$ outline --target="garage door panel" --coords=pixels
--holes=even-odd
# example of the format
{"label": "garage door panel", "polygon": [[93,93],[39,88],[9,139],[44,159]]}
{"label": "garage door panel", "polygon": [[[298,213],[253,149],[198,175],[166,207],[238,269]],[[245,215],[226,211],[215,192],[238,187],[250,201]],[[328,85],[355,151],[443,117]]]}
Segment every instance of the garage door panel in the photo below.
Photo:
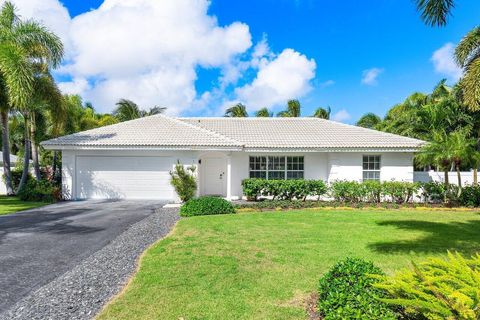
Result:
{"label": "garage door panel", "polygon": [[172,199],[174,195],[174,191],[170,184],[170,177],[169,172],[173,166],[173,159],[169,157],[86,157],[82,156],[77,158],[77,173],[76,177],[77,183],[77,198],[86,199],[119,199],[123,198],[134,199]]}

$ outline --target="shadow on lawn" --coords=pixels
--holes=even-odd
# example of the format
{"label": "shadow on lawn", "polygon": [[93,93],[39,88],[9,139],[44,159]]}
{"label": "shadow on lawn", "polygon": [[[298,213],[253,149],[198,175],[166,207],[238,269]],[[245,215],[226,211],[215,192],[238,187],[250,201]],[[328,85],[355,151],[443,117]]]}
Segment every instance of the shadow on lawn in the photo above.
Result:
{"label": "shadow on lawn", "polygon": [[377,242],[369,245],[369,248],[377,252],[386,254],[391,253],[402,253],[406,252],[425,253],[444,253],[448,250],[452,251],[456,251],[466,255],[471,255],[480,251],[480,221],[474,220],[463,222],[455,222],[447,223],[412,220],[395,221],[384,221],[377,224],[380,226],[394,226],[399,229],[426,232],[427,234],[413,240],[401,240],[386,242]]}

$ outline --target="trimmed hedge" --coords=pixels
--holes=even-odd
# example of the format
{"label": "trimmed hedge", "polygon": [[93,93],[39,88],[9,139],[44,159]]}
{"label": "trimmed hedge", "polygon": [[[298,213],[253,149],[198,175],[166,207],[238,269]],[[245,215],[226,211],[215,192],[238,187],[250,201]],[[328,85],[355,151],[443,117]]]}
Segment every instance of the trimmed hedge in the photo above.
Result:
{"label": "trimmed hedge", "polygon": [[229,202],[222,198],[209,196],[202,197],[191,199],[184,203],[180,209],[180,215],[184,217],[195,216],[207,215],[226,214],[231,214],[235,212],[233,205]]}
{"label": "trimmed hedge", "polygon": [[318,309],[324,319],[397,319],[396,314],[388,304],[379,300],[379,298],[387,298],[385,291],[373,286],[380,281],[372,277],[372,275],[384,276],[383,271],[370,262],[354,258],[347,258],[333,266],[331,270],[322,277],[319,284],[319,294]]}
{"label": "trimmed hedge", "polygon": [[328,189],[325,183],[321,180],[270,180],[251,178],[242,181],[243,193],[250,200],[256,200],[261,196],[270,196],[274,199],[291,200],[293,199],[305,201],[308,196],[313,196],[320,197],[326,194]]}

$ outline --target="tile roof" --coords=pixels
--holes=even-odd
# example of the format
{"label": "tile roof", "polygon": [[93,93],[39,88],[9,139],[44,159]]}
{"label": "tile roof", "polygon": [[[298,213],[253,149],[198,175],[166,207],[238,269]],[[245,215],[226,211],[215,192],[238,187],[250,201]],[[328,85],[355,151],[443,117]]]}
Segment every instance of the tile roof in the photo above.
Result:
{"label": "tile roof", "polygon": [[424,142],[420,140],[317,118],[172,118],[162,115],[156,115],[86,131],[46,141],[41,144],[48,148],[63,147],[144,147],[199,148],[266,149],[327,150],[340,149],[344,150],[353,149],[403,149],[414,150],[420,147]]}

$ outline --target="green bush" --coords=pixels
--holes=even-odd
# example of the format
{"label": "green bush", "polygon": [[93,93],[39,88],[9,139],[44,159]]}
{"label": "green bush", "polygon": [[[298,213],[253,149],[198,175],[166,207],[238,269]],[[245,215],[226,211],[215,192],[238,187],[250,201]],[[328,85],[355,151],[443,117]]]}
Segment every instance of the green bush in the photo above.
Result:
{"label": "green bush", "polygon": [[347,202],[356,203],[362,201],[367,196],[366,191],[362,183],[355,181],[349,181],[339,180],[332,183],[330,187],[331,196],[337,201],[343,202]]}
{"label": "green bush", "polygon": [[391,277],[382,276],[377,278],[382,281],[374,285],[378,288],[385,290],[393,297],[389,299],[382,299],[383,302],[404,307],[405,313],[413,318],[473,320],[480,319],[480,254],[466,260],[459,254],[448,253],[448,259],[432,258],[418,265],[414,264],[412,270],[404,270]]}
{"label": "green bush", "polygon": [[175,170],[170,172],[171,178],[171,184],[175,189],[178,195],[182,202],[186,202],[194,197],[197,189],[197,184],[195,176],[195,167],[191,166],[186,168],[178,162],[175,166]]}
{"label": "green bush", "polygon": [[384,184],[379,181],[376,181],[371,180],[367,181],[364,181],[363,184],[365,201],[372,203],[380,203],[382,200],[383,195],[384,191]]}
{"label": "green bush", "polygon": [[393,203],[400,204],[407,203],[413,200],[414,194],[419,190],[420,186],[418,183],[405,182],[395,181],[388,181],[383,183],[383,189],[384,195],[390,199]]}
{"label": "green bush", "polygon": [[475,207],[479,207],[480,205],[480,186],[465,186],[463,189],[461,194],[458,200],[461,205],[464,206]]}
{"label": "green bush", "polygon": [[44,180],[40,180],[38,181],[32,178],[27,180],[27,182],[21,190],[16,194],[20,199],[24,201],[35,201],[54,202],[61,199],[61,191],[59,187],[53,185],[50,181]]}
{"label": "green bush", "polygon": [[185,217],[194,216],[208,215],[225,214],[231,214],[235,212],[233,205],[229,202],[222,198],[209,196],[205,196],[203,197],[191,199],[184,203],[180,209],[180,215]]}
{"label": "green bush", "polygon": [[429,202],[438,203],[443,202],[445,199],[445,184],[442,182],[437,182],[431,181],[433,182],[422,183],[420,188],[422,193],[423,201],[427,203]]}
{"label": "green bush", "polygon": [[378,300],[378,298],[385,298],[385,292],[381,289],[372,286],[378,281],[370,275],[376,275],[383,276],[384,274],[380,269],[369,262],[360,259],[348,258],[339,262],[327,273],[321,278],[319,288],[319,302],[318,307],[320,312],[324,319],[396,319],[396,316],[388,304]]}
{"label": "green bush", "polygon": [[318,198],[327,193],[327,185],[321,180],[304,180],[300,179],[288,180],[268,180],[251,178],[253,179],[246,179],[242,181],[243,194],[250,200],[257,200],[261,196],[271,196],[273,199],[290,200],[294,199],[299,200],[305,200],[309,196],[316,196]]}

